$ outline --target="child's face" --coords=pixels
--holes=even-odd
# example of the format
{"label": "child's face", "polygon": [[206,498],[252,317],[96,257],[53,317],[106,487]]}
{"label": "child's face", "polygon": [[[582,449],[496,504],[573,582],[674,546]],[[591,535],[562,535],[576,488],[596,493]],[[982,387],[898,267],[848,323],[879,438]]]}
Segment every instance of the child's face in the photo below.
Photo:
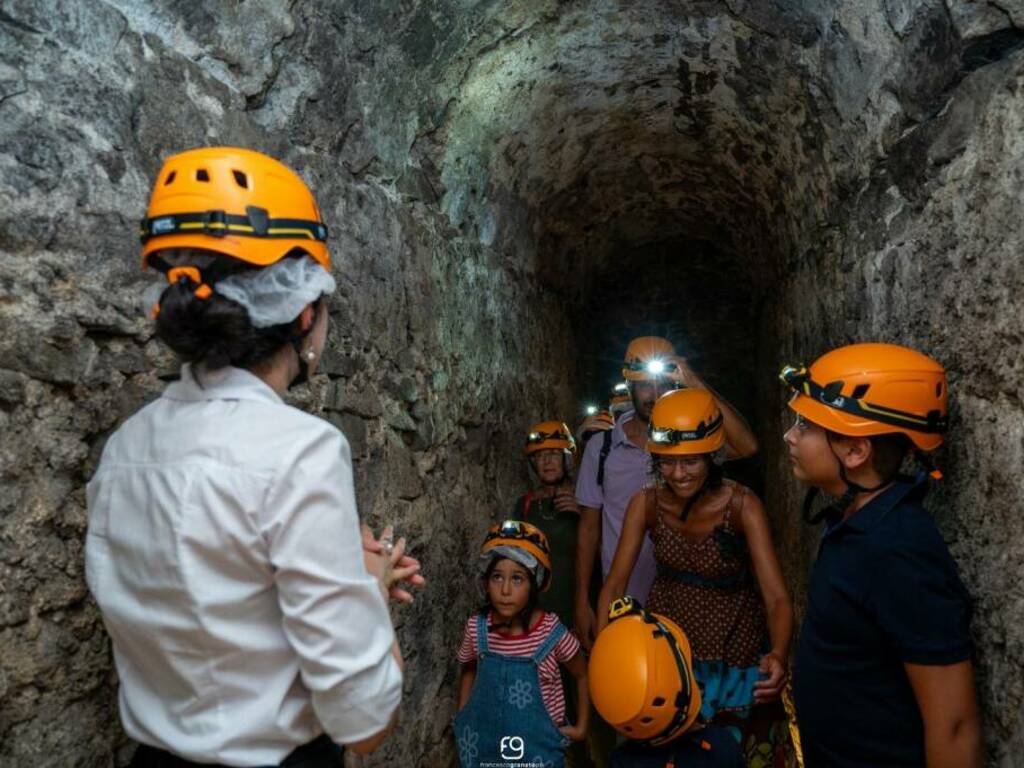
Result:
{"label": "child's face", "polygon": [[829,443],[826,431],[821,427],[807,420],[803,416],[797,415],[795,423],[784,435],[784,440],[788,448],[793,473],[797,480],[807,485],[821,488],[828,490],[840,480],[836,457]]}
{"label": "child's face", "polygon": [[562,449],[547,449],[537,452],[531,457],[534,467],[541,482],[545,485],[552,485],[560,483],[564,476],[564,455]]}
{"label": "child's face", "polygon": [[490,603],[494,611],[503,618],[508,619],[515,617],[522,611],[528,602],[531,586],[531,575],[525,567],[507,558],[502,558],[496,565],[492,571],[487,584],[487,590]]}

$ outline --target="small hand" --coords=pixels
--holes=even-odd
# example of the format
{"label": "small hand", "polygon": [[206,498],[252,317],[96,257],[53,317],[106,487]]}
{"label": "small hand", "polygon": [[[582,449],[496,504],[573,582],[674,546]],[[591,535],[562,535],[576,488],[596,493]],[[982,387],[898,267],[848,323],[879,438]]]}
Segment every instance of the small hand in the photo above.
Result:
{"label": "small hand", "polygon": [[586,735],[585,732],[577,726],[566,725],[559,728],[561,733],[572,741],[583,741]]}
{"label": "small hand", "polygon": [[386,526],[379,539],[374,537],[373,532],[365,523],[361,528],[364,557],[368,571],[379,579],[382,587],[393,601],[403,603],[411,603],[414,599],[412,594],[400,585],[422,586],[426,583],[424,577],[419,573],[421,565],[417,559],[405,554],[407,542],[403,536],[397,543],[393,543],[393,526]]}
{"label": "small hand", "polygon": [[759,670],[762,674],[768,676],[754,683],[754,703],[760,704],[776,700],[780,695],[787,677],[787,670],[786,665],[776,653],[772,652],[762,656],[759,666]]}

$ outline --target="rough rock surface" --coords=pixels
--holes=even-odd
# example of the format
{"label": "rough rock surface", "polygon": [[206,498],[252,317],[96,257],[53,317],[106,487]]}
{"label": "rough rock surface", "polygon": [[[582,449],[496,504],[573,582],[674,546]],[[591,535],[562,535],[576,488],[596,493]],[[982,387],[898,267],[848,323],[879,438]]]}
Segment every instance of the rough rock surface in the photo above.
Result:
{"label": "rough rock surface", "polygon": [[630,329],[668,331],[711,381],[746,411],[761,436],[763,483],[785,567],[799,604],[817,534],[795,522],[799,496],[778,447],[787,416],[774,373],[783,362],[810,360],[834,344],[873,338],[922,346],[949,367],[954,400],[945,480],[932,505],[976,603],[974,630],[990,765],[1024,765],[1024,531],[1016,513],[1024,500],[1024,316],[1015,300],[1024,286],[1020,184],[1024,171],[1024,5],[1018,0],[634,0],[411,0],[401,3],[330,3],[11,0],[0,9],[0,594],[0,764],[123,765],[132,749],[118,727],[109,645],[82,578],[84,487],[110,430],[159,391],[174,361],[149,337],[133,233],[153,175],[166,154],[199,144],[244,144],[280,156],[312,183],[330,224],[338,283],[324,374],[295,402],[337,423],[353,444],[361,510],[371,522],[396,521],[415,544],[433,582],[414,607],[395,611],[410,671],[400,729],[378,755],[352,764],[449,766],[457,634],[476,597],[465,567],[490,517],[506,506],[526,480],[518,453],[521,429],[534,418],[575,416],[579,396],[604,391]]}

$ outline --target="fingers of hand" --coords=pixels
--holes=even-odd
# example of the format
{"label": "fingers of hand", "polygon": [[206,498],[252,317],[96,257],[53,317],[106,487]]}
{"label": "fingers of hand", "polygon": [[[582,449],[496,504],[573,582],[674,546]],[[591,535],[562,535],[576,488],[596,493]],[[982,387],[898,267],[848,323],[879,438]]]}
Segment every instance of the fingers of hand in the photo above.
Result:
{"label": "fingers of hand", "polygon": [[398,566],[404,556],[407,543],[406,537],[401,537],[393,546],[393,548],[389,555],[389,559],[393,565]]}

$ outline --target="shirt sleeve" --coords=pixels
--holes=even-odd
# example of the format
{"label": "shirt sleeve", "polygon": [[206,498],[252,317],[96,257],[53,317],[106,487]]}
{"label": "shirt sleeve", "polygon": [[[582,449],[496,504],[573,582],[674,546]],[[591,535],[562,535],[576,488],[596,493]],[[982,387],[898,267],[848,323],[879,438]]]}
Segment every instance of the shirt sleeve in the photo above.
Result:
{"label": "shirt sleeve", "polygon": [[571,630],[567,630],[562,636],[556,644],[553,650],[555,658],[559,663],[565,663],[571,660],[582,649],[579,641]]}
{"label": "shirt sleeve", "polygon": [[581,505],[595,509],[600,509],[603,505],[603,489],[597,482],[597,475],[601,449],[603,445],[604,436],[601,432],[592,436],[588,441],[579,468],[575,494],[577,502]]}
{"label": "shirt sleeve", "polygon": [[874,572],[867,603],[882,630],[888,635],[904,662],[927,665],[949,665],[969,659],[971,650],[969,627],[971,610],[969,596],[957,573],[955,564],[937,531],[933,527],[894,537],[872,564]]}
{"label": "shirt sleeve", "polygon": [[477,659],[476,617],[472,616],[466,623],[463,638],[458,651],[457,660],[463,664],[468,663]]}
{"label": "shirt sleeve", "polygon": [[313,708],[329,737],[341,744],[356,742],[381,732],[389,723],[401,699],[402,674],[392,654],[394,633],[386,604],[376,579],[365,568],[355,501],[349,447],[341,432],[326,426],[322,432],[284,460],[275,487],[269,492],[264,512],[263,533],[272,563],[285,634],[298,656],[302,681],[310,692]]}

